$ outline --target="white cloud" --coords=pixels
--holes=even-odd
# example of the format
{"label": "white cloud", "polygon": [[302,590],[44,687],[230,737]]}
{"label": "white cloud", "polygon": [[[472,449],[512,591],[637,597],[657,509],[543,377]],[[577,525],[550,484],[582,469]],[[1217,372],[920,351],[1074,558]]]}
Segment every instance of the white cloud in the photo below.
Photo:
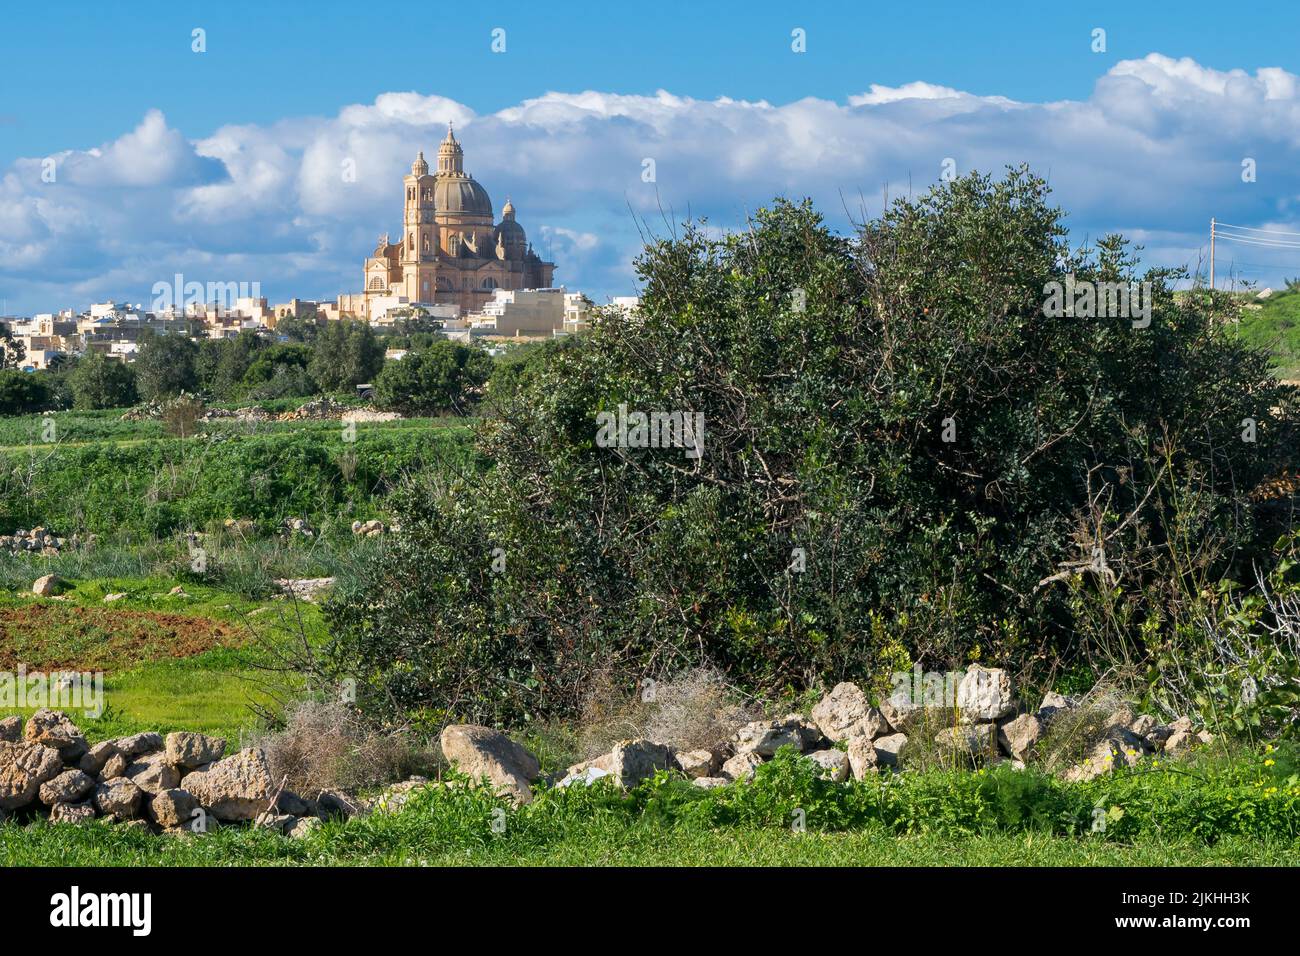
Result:
{"label": "white cloud", "polygon": [[[812,97],[784,104],[721,98],[703,101],[662,91],[646,96],[597,91],[545,94],[483,116],[444,96],[394,91],[323,118],[291,118],[269,125],[230,125],[190,142],[156,110],[112,143],[59,155],[57,182],[41,182],[41,156],[22,159],[0,173],[0,293],[29,312],[76,304],[67,296],[141,298],[155,280],[178,271],[223,281],[260,281],[268,296],[330,296],[360,287],[359,265],[379,234],[400,226],[401,179],[419,148],[432,164],[449,120],[465,148],[467,169],[484,184],[498,209],[508,194],[535,245],[558,261],[557,281],[603,296],[631,291],[629,264],[639,244],[633,213],[661,226],[660,214],[707,216],[713,225],[735,225],[776,194],[813,197],[834,225],[847,226],[846,206],[856,214],[861,195],[874,215],[883,196],[923,190],[936,180],[946,157],[962,172],[1027,162],[1050,179],[1078,237],[1115,230],[1145,237],[1152,262],[1194,262],[1210,217],[1296,229],[1300,179],[1300,78],[1278,68],[1220,71],[1186,60],[1155,54],[1113,65],[1084,100],[1032,104],[918,81],[893,88],[875,84],[838,102]],[[1283,253],[1257,248],[1247,260],[1294,275]],[[1257,182],[1242,182],[1241,161],[1256,160]],[[654,160],[655,182],[643,182],[644,160]]]}

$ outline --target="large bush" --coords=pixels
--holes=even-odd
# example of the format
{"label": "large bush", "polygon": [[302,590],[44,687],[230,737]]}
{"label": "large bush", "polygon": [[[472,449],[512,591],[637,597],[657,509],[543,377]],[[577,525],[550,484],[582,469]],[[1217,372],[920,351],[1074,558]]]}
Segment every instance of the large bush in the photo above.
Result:
{"label": "large bush", "polygon": [[[1222,571],[1249,558],[1260,535],[1248,492],[1277,465],[1290,440],[1286,393],[1268,374],[1268,360],[1220,331],[1227,301],[1206,292],[1173,294],[1169,271],[1135,275],[1133,254],[1118,237],[1073,250],[1042,180],[1017,169],[1000,182],[976,174],[894,205],[850,239],[832,234],[809,204],[776,203],[741,233],[719,237],[696,227],[648,246],[637,264],[644,291],[638,315],[607,314],[579,344],[560,350],[482,432],[481,445],[496,465],[480,482],[413,482],[399,498],[404,533],[369,568],[369,585],[332,606],[338,666],[369,688],[371,707],[502,720],[574,710],[597,674],[630,680],[695,664],[718,666],[748,689],[781,690],[920,664],[944,668],[975,659],[1040,674],[1088,655],[1075,626],[1081,593],[1123,586],[1152,601],[1151,583]],[[1046,284],[1067,278],[1152,283],[1152,321],[1045,314]],[[703,414],[703,455],[694,459],[681,449],[601,447],[596,415],[629,410]]]}

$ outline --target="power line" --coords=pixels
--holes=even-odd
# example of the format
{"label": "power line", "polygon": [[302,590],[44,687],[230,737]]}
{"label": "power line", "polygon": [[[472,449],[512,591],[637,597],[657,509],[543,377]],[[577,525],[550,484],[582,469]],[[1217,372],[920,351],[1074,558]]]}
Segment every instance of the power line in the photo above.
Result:
{"label": "power line", "polygon": [[1293,232],[1282,230],[1269,230],[1253,227],[1243,226],[1221,222],[1217,222],[1217,226],[1237,229],[1246,231],[1257,232],[1273,235],[1287,235],[1300,236],[1300,232]]}

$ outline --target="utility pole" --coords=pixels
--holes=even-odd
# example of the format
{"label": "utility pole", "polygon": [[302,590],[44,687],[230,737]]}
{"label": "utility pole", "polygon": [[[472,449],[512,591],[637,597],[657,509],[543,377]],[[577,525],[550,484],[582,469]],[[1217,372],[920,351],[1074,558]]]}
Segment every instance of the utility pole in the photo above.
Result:
{"label": "utility pole", "polygon": [[1211,223],[1210,250],[1210,287],[1212,291],[1215,287],[1215,249],[1216,227],[1216,220],[1212,216]]}

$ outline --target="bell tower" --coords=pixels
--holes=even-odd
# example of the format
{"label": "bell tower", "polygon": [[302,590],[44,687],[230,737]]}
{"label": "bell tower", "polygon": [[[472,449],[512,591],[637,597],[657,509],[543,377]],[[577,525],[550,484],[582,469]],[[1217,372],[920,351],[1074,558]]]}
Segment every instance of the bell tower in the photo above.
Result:
{"label": "bell tower", "polygon": [[413,302],[432,302],[436,287],[436,268],[438,244],[438,232],[434,217],[435,203],[435,177],[430,174],[428,165],[421,151],[412,165],[410,174],[404,177],[404,229],[401,260],[403,272],[402,294]]}

